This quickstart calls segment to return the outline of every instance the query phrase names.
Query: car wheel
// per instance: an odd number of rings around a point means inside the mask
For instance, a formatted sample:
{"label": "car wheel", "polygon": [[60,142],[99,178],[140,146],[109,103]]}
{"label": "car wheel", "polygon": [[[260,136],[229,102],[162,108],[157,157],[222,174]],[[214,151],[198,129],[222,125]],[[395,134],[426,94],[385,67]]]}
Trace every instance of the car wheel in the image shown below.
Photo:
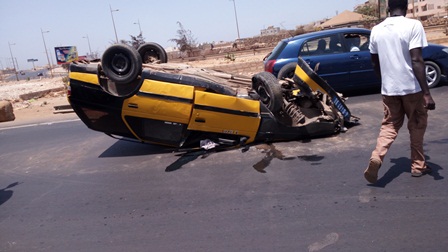
{"label": "car wheel", "polygon": [[122,44],[117,44],[109,47],[104,53],[101,60],[102,69],[106,77],[117,84],[127,84],[135,80],[142,71],[142,61],[140,56],[137,51],[133,48],[129,46]]}
{"label": "car wheel", "polygon": [[283,103],[282,89],[275,76],[268,72],[262,72],[255,74],[252,78],[252,88],[257,92],[260,97],[260,101],[271,111],[274,113],[278,112],[281,110]]}
{"label": "car wheel", "polygon": [[156,43],[146,43],[142,45],[137,50],[141,57],[142,58],[142,62],[150,64],[155,63],[167,63],[167,54],[164,48],[158,44]]}
{"label": "car wheel", "polygon": [[278,74],[278,77],[276,77],[280,80],[287,78],[293,78],[294,76],[295,71],[297,64],[296,62],[292,62],[285,65],[281,68]]}
{"label": "car wheel", "polygon": [[429,88],[431,88],[435,87],[439,84],[441,76],[441,72],[440,68],[436,63],[429,61],[425,61],[426,77],[426,78]]}

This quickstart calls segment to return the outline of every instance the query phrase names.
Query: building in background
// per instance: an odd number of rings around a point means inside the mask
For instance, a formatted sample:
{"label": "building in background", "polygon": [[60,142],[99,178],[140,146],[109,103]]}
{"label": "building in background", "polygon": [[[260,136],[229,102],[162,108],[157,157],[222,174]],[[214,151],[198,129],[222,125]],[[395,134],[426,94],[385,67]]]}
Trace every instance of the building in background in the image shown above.
{"label": "building in background", "polygon": [[408,10],[407,17],[414,18],[424,21],[433,18],[444,18],[447,14],[446,8],[447,6],[447,0],[414,0],[414,2],[411,0],[408,5]]}
{"label": "building in background", "polygon": [[366,20],[367,17],[361,14],[346,10],[345,11],[321,24],[319,25],[324,29],[329,29],[347,27],[364,27],[363,21]]}
{"label": "building in background", "polygon": [[268,28],[264,29],[261,30],[261,36],[263,36],[276,35],[280,33],[280,29],[279,27],[269,26]]}

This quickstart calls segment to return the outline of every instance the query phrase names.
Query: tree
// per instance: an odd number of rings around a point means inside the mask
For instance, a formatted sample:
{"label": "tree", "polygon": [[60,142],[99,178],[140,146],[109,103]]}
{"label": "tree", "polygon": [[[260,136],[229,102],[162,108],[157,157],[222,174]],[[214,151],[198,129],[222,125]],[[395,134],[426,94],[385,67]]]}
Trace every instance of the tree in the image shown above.
{"label": "tree", "polygon": [[[132,39],[128,41],[128,40],[122,39],[118,42],[121,44],[124,44],[129,45],[135,48],[136,49],[138,49],[139,46],[145,43],[145,39],[142,35],[141,32],[138,36],[129,35],[131,38]],[[115,42],[111,42],[111,44],[115,44]]]}
{"label": "tree", "polygon": [[187,51],[191,53],[196,47],[197,42],[192,33],[190,30],[186,30],[183,26],[181,22],[178,21],[177,24],[179,25],[179,29],[177,31],[177,38],[170,39],[169,41],[175,42],[177,45],[180,51],[183,52]]}
{"label": "tree", "polygon": [[360,5],[353,11],[355,12],[363,15],[363,21],[364,25],[366,28],[370,28],[379,23],[380,19],[378,18],[379,14],[378,6],[369,2],[362,5]]}
{"label": "tree", "polygon": [[138,49],[139,46],[145,43],[145,39],[142,35],[142,34],[141,32],[138,36],[134,36],[130,35],[131,38],[130,45],[137,49]]}
{"label": "tree", "polygon": [[354,11],[355,12],[366,16],[377,17],[378,17],[378,7],[376,4],[366,3],[367,4],[358,5]]}

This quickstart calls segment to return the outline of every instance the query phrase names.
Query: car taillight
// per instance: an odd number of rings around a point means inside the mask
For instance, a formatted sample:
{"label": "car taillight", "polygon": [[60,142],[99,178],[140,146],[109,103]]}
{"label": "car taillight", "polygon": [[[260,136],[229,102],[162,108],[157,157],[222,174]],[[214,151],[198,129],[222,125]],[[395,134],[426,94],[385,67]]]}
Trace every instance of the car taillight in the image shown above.
{"label": "car taillight", "polygon": [[71,95],[71,88],[69,84],[67,87],[67,97]]}
{"label": "car taillight", "polygon": [[266,62],[265,67],[265,71],[268,72],[273,73],[274,63],[275,65],[276,60],[270,60]]}

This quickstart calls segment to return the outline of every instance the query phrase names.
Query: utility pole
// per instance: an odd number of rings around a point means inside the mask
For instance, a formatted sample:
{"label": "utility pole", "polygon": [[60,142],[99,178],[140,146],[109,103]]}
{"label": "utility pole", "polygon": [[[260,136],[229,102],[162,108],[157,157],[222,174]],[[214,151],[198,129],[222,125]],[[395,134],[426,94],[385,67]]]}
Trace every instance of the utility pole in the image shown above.
{"label": "utility pole", "polygon": [[235,17],[236,21],[236,25],[237,29],[238,39],[240,39],[240,35],[238,21],[236,7],[235,0],[231,0],[229,1],[233,1],[234,9]]}
{"label": "utility pole", "polygon": [[412,1],[412,10],[413,18],[415,18],[415,4],[414,0],[410,0]]}
{"label": "utility pole", "polygon": [[138,24],[140,33],[141,36],[142,34],[142,32],[139,19],[138,20],[138,21],[133,24]]}
{"label": "utility pole", "polygon": [[13,62],[13,67],[17,82],[18,80],[19,82],[18,75],[15,64],[14,59],[11,48],[11,45],[15,45],[15,43],[12,44],[8,42],[10,52],[11,56],[12,64]]}
{"label": "utility pole", "polygon": [[87,39],[89,48],[90,56],[92,56],[91,46],[90,45],[90,41],[88,35],[84,36],[86,37],[82,37]]}
{"label": "utility pole", "polygon": [[44,45],[45,49],[45,51],[47,59],[48,64],[50,69],[50,73],[52,78],[55,76],[53,76],[52,63],[51,65],[50,60],[48,55],[48,51],[46,45],[44,37],[44,33],[49,33],[49,31],[46,31],[44,32],[41,27],[41,32]]}
{"label": "utility pole", "polygon": [[119,11],[119,9],[112,10],[111,5],[110,6],[110,11],[112,19],[114,31],[115,33],[116,41],[117,45],[119,43],[116,29],[113,15],[113,12]]}
{"label": "utility pole", "polygon": [[381,0],[378,0],[378,20],[381,20]]}

